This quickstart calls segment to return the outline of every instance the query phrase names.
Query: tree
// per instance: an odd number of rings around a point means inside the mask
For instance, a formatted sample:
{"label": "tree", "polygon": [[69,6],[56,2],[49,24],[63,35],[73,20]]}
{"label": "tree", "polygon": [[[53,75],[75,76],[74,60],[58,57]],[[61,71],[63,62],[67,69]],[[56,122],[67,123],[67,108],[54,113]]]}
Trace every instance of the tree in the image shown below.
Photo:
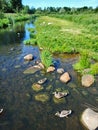
{"label": "tree", "polygon": [[11,7],[15,13],[15,11],[20,11],[22,8],[22,0],[10,0],[11,6]]}

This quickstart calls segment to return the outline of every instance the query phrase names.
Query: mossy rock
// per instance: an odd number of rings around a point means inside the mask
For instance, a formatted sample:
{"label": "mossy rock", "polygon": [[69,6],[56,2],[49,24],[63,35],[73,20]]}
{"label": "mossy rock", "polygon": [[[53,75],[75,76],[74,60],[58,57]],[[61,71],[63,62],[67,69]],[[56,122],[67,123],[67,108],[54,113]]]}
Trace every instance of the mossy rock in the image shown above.
{"label": "mossy rock", "polygon": [[62,98],[58,99],[54,97],[53,98],[54,103],[58,104],[61,103],[66,103],[66,102],[65,98]]}
{"label": "mossy rock", "polygon": [[83,90],[82,93],[85,97],[86,96],[88,95],[88,92]]}
{"label": "mossy rock", "polygon": [[51,90],[52,86],[53,85],[49,85],[46,89],[47,91],[50,90]]}
{"label": "mossy rock", "polygon": [[22,73],[26,74],[33,74],[42,69],[40,67],[36,65],[37,66],[32,66],[27,69]]}
{"label": "mossy rock", "polygon": [[36,95],[35,96],[35,100],[43,102],[43,103],[48,101],[49,100],[49,96],[46,94],[38,94]]}
{"label": "mossy rock", "polygon": [[35,83],[37,84],[33,84],[32,87],[32,89],[37,92],[43,90],[43,86],[40,86],[42,85]]}
{"label": "mossy rock", "polygon": [[56,91],[59,91],[57,92],[62,91],[62,88],[56,88],[55,92]]}

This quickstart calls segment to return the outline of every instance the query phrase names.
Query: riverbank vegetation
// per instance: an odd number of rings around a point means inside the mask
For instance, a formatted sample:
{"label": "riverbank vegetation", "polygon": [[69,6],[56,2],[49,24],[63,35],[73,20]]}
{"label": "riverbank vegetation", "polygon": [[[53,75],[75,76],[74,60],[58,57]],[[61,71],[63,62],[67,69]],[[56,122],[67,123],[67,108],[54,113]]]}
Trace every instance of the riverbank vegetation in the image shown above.
{"label": "riverbank vegetation", "polygon": [[[31,9],[27,6],[22,5],[22,1],[20,0],[12,1],[14,0],[9,0],[9,2],[5,1],[7,0],[2,0],[0,4],[1,8],[0,19],[0,28],[4,28],[13,23],[27,20],[31,18],[32,20],[32,15],[30,14],[33,14],[33,18],[35,16],[39,16],[36,21],[35,24],[36,28],[29,29],[30,33],[30,39],[26,41],[23,42],[26,44],[30,44],[34,45],[37,44],[41,49],[46,50],[51,53],[72,53],[80,53],[80,58],[78,63],[74,65],[74,69],[78,70],[79,71],[86,68],[90,67],[93,69],[91,69],[90,73],[94,73],[95,74],[97,72],[96,67],[96,61],[98,61],[98,16],[98,7],[94,8],[90,7],[72,8],[66,7],[56,7],[58,8],[52,7],[48,7],[43,9],[39,8],[35,9],[36,8],[31,8]],[[95,60],[95,65],[92,65],[92,59]],[[46,57],[44,51],[42,56],[42,57]],[[10,14],[5,15],[6,11],[7,13],[9,12]],[[48,61],[47,63],[45,60],[46,66],[47,66]],[[42,58],[44,63],[44,58]],[[19,2],[18,3],[18,4],[15,3]]]}

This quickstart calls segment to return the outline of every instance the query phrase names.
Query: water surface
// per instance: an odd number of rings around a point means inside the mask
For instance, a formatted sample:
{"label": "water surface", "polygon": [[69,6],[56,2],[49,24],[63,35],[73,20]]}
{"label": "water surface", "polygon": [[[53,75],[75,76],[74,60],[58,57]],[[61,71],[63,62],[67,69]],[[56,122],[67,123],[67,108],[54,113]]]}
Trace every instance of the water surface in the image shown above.
{"label": "water surface", "polygon": [[[48,74],[43,71],[39,71],[34,74],[24,74],[23,72],[28,68],[33,65],[35,65],[35,61],[39,60],[40,58],[40,52],[38,47],[36,46],[27,46],[23,44],[23,41],[30,38],[30,34],[28,30],[26,29],[29,27],[34,27],[34,25],[30,23],[22,24],[16,26],[18,27],[13,28],[9,28],[5,30],[0,31],[0,108],[3,108],[4,110],[2,114],[0,114],[0,130],[83,130],[85,129],[82,125],[80,121],[80,116],[85,109],[89,106],[94,106],[98,108],[98,78],[96,75],[95,79],[95,83],[89,88],[83,88],[81,85],[81,78],[78,73],[76,73],[73,69],[72,65],[77,61],[78,57],[78,55],[54,55],[54,64],[58,67],[62,67],[67,71],[68,71],[71,76],[71,80],[69,83],[65,84],[60,82],[59,78],[60,76],[56,71],[50,74]],[[58,90],[65,90],[69,91],[69,96],[65,97],[63,102],[61,103],[55,103],[53,99],[53,91]],[[32,84],[37,82],[40,79],[45,77],[47,77],[48,81],[43,85],[44,89],[43,90],[39,92],[35,92],[32,88]],[[60,118],[55,116],[56,111],[60,111],[64,109],[70,109],[73,111],[69,118]],[[49,95],[49,99],[48,101],[43,103],[35,100],[35,96],[40,93]],[[34,60],[33,60],[29,62],[24,61],[24,55],[31,53],[34,55]]]}

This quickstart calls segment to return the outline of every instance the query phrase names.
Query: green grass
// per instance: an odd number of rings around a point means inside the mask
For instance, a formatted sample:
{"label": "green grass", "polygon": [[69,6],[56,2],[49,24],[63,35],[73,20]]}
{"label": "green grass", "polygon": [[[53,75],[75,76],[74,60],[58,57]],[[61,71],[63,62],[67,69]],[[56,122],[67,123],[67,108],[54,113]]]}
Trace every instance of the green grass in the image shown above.
{"label": "green grass", "polygon": [[[98,35],[92,31],[91,32],[91,28],[89,29],[88,30],[89,26],[87,28],[80,23],[80,24],[74,21],[71,21],[63,19],[57,18],[46,16],[42,16],[38,18],[35,24],[36,24],[37,38],[37,42],[40,47],[45,49],[49,49],[52,53],[57,53],[55,52],[61,53],[65,53],[65,52],[69,53],[73,53],[80,52],[82,50],[88,50],[91,57],[97,60],[98,60]],[[91,24],[90,25],[91,27]]]}
{"label": "green grass", "polygon": [[41,53],[41,60],[45,67],[48,68],[51,64],[52,66],[52,57],[51,53],[47,50],[43,50]]}

